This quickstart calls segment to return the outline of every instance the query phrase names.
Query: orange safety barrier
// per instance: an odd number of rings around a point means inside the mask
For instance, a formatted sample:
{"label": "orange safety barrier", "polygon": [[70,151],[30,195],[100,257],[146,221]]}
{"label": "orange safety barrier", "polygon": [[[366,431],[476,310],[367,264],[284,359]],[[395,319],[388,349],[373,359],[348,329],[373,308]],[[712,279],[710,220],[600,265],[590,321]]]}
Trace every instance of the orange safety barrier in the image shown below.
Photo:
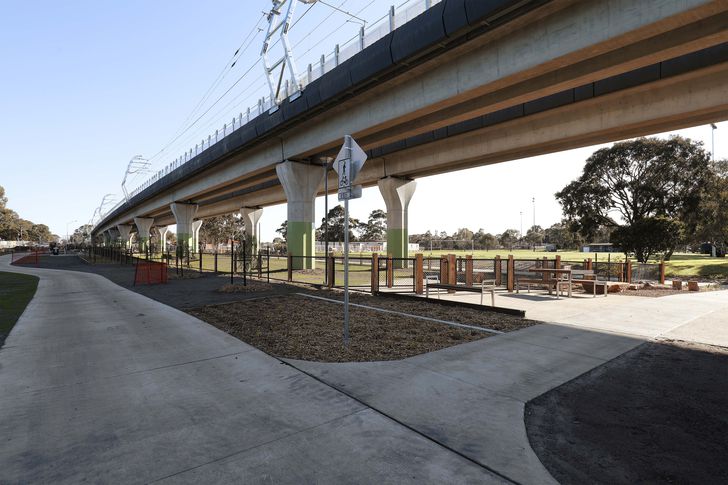
{"label": "orange safety barrier", "polygon": [[134,285],[139,284],[163,284],[167,283],[167,263],[149,261],[138,259],[135,268],[135,272]]}
{"label": "orange safety barrier", "polygon": [[24,252],[22,253],[17,253],[13,252],[11,258],[11,263],[16,265],[21,264],[34,264],[37,266],[39,262],[39,251],[33,251],[29,253]]}

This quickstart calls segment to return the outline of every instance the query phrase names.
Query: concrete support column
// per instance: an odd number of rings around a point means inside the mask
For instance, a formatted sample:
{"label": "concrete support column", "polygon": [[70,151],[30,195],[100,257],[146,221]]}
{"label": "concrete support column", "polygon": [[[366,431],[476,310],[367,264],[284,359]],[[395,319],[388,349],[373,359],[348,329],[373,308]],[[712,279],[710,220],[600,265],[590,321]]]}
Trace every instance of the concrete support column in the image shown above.
{"label": "concrete support column", "polygon": [[169,226],[157,226],[156,228],[160,235],[160,250],[163,254],[166,253],[166,248],[167,236],[169,232]]}
{"label": "concrete support column", "polygon": [[154,222],[154,218],[147,218],[135,217],[134,222],[137,228],[139,242],[139,246],[140,252],[146,252],[149,246],[149,242],[151,231],[152,226]]}
{"label": "concrete support column", "polygon": [[258,207],[241,207],[240,212],[245,225],[245,230],[248,237],[250,237],[253,245],[252,254],[256,253],[259,245],[258,234],[258,222],[263,214],[263,209]]}
{"label": "concrete support column", "polygon": [[175,218],[177,229],[177,255],[183,257],[189,254],[193,229],[192,225],[199,206],[194,204],[172,203],[170,207]]}
{"label": "concrete support column", "polygon": [[113,246],[116,244],[120,237],[120,233],[118,229],[113,228],[108,230],[108,232],[110,240],[110,245]]}
{"label": "concrete support column", "polygon": [[315,215],[314,210],[316,193],[323,180],[323,170],[318,166],[288,161],[276,165],[277,175],[284,189],[287,199],[288,216],[287,223],[287,246],[289,255],[302,256],[306,258],[293,258],[292,264],[294,269],[312,269],[316,266],[313,257],[315,253]]}
{"label": "concrete support column", "polygon": [[117,224],[117,229],[120,235],[121,240],[121,244],[123,248],[130,248],[130,242],[132,227],[132,225],[128,224]]}
{"label": "concrete support column", "polygon": [[104,247],[109,246],[113,243],[113,238],[111,233],[109,230],[105,231],[101,234],[102,238],[102,243]]}
{"label": "concrete support column", "polygon": [[200,243],[199,234],[203,221],[201,220],[197,220],[192,223],[192,243],[191,249],[192,253],[199,253],[199,245]]}
{"label": "concrete support column", "polygon": [[[378,185],[387,208],[387,253],[394,258],[408,258],[408,206],[416,188],[416,181],[393,177],[387,177],[379,180]],[[394,267],[406,267],[406,261],[393,261]]]}

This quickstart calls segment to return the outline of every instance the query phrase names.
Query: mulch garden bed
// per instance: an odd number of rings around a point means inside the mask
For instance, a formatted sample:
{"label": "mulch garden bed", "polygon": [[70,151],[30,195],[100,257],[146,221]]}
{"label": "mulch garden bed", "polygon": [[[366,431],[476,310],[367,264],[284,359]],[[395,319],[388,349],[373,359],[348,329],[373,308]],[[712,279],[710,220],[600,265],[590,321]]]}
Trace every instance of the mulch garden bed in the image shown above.
{"label": "mulch garden bed", "polygon": [[[343,306],[337,303],[318,300],[298,295],[284,296],[264,296],[258,299],[220,305],[214,305],[188,310],[190,314],[276,357],[325,362],[351,362],[396,360],[488,337],[494,334],[476,330],[459,328],[439,323],[357,307],[350,308],[350,343],[347,348],[343,343]],[[441,307],[424,301],[408,303],[352,293],[351,302],[407,313],[504,331],[516,330],[538,323],[524,318],[470,309],[457,309]],[[307,292],[320,297],[343,299],[343,294],[333,291]]]}

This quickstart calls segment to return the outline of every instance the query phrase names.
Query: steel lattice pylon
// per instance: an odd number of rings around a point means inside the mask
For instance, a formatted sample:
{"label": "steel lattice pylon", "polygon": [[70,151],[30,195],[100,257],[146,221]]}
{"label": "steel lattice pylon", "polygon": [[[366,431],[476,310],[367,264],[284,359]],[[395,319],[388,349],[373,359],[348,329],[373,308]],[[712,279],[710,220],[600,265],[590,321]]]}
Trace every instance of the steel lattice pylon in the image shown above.
{"label": "steel lattice pylon", "polygon": [[[275,108],[288,96],[288,89],[283,90],[285,95],[280,94],[286,70],[288,71],[288,79],[285,85],[291,85],[296,92],[300,92],[301,88],[298,81],[298,74],[288,36],[297,3],[312,4],[318,0],[272,0],[273,5],[267,16],[269,26],[266,35],[261,53],[265,73],[271,94],[271,98]],[[272,40],[278,33],[280,37],[283,53],[281,57],[271,63],[269,52],[272,46]],[[285,14],[282,13],[285,8]]]}

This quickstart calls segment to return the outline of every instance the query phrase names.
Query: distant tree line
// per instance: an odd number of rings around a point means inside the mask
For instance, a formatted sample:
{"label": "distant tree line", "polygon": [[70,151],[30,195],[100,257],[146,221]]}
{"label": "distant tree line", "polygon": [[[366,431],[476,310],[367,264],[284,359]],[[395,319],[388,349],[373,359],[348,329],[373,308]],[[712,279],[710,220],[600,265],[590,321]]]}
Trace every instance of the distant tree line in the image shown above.
{"label": "distant tree line", "polygon": [[13,210],[7,207],[8,198],[5,195],[5,189],[0,185],[0,240],[6,240],[11,241],[20,240],[31,241],[37,243],[47,243],[58,240],[58,236],[51,233],[49,227],[44,224],[37,224],[33,222],[22,218]]}

